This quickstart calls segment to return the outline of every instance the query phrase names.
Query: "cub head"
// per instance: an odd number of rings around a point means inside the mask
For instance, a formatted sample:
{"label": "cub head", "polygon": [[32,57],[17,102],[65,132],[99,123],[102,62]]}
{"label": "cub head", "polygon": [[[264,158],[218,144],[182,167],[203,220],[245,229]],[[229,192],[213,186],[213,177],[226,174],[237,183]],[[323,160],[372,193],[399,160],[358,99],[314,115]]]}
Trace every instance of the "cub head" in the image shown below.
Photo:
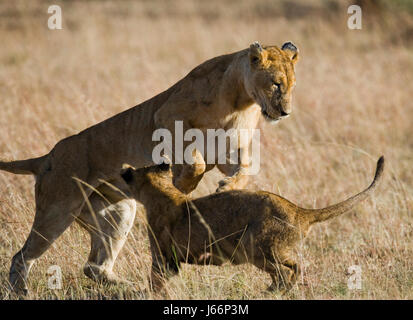
{"label": "cub head", "polygon": [[298,49],[290,42],[285,43],[280,49],[274,46],[262,47],[258,42],[254,42],[250,47],[248,52],[249,64],[249,71],[245,80],[245,85],[247,92],[254,101],[260,105],[263,116],[268,120],[272,122],[276,122],[282,118],[288,116],[292,110],[292,92],[295,85],[295,73],[294,69],[295,65],[298,60]]}
{"label": "cub head", "polygon": [[136,169],[130,166],[126,165],[121,171],[121,175],[122,179],[126,182],[133,194],[133,196],[138,196],[140,190],[146,183],[155,184],[164,184],[164,180],[170,181],[172,173],[171,170],[171,165],[168,163],[162,163],[160,164]]}

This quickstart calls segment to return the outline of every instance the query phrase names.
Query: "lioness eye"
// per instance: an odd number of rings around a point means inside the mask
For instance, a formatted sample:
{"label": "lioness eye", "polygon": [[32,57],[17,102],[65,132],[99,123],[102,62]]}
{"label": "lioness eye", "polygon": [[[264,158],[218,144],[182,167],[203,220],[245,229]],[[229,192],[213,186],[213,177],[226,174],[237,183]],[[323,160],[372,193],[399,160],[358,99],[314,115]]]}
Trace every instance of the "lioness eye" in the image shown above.
{"label": "lioness eye", "polygon": [[280,83],[278,83],[274,81],[271,83],[274,83],[272,84],[278,88],[280,87]]}

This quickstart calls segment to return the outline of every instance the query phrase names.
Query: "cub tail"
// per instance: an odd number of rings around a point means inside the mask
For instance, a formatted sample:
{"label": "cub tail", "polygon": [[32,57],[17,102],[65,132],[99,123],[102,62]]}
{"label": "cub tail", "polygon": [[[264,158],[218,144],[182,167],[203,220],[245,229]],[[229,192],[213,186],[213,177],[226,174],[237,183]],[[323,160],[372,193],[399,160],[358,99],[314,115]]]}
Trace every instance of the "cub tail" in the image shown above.
{"label": "cub tail", "polygon": [[315,223],[325,221],[329,219],[333,218],[347,212],[354,208],[357,204],[366,199],[372,194],[378,185],[382,178],[384,167],[384,157],[382,156],[378,159],[375,176],[373,181],[368,188],[354,196],[344,201],[334,205],[321,209],[302,209],[303,215],[309,218],[310,223]]}

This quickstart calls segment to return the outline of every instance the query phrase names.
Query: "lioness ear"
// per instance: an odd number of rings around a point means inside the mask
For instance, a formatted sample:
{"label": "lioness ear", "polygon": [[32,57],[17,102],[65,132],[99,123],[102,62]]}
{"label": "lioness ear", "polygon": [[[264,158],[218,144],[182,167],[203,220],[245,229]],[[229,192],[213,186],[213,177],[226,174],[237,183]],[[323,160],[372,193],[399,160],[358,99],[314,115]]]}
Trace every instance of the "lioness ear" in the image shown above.
{"label": "lioness ear", "polygon": [[254,43],[250,45],[249,51],[249,55],[250,63],[253,65],[258,65],[264,63],[267,58],[267,53],[262,47],[257,40]]}
{"label": "lioness ear", "polygon": [[295,63],[298,61],[298,52],[299,52],[296,46],[291,42],[288,42],[284,43],[281,49],[287,54],[294,64]]}
{"label": "lioness ear", "polygon": [[129,184],[133,181],[133,169],[132,167],[128,167],[126,168],[122,168],[121,172],[121,176],[126,183]]}

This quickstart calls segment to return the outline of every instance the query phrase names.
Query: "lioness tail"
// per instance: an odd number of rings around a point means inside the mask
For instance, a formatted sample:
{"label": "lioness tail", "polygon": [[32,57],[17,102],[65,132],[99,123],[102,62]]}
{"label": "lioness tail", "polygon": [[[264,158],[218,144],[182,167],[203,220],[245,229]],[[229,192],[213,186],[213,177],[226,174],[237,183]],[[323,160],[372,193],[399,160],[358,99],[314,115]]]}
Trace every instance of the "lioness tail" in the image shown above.
{"label": "lioness tail", "polygon": [[46,157],[47,156],[43,156],[41,157],[24,160],[5,162],[0,161],[0,170],[4,170],[15,174],[31,174],[36,175],[38,172]]}

